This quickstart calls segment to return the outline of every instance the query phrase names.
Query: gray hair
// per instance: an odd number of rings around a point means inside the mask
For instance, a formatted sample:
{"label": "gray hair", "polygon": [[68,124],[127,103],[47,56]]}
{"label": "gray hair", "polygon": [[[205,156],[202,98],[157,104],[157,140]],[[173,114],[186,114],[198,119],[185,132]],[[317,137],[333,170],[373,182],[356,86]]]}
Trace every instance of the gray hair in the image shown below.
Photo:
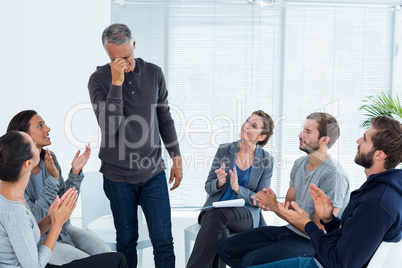
{"label": "gray hair", "polygon": [[132,41],[133,39],[130,29],[125,25],[123,24],[112,24],[105,29],[102,34],[102,43],[104,47],[106,43],[111,43],[117,45],[121,45]]}

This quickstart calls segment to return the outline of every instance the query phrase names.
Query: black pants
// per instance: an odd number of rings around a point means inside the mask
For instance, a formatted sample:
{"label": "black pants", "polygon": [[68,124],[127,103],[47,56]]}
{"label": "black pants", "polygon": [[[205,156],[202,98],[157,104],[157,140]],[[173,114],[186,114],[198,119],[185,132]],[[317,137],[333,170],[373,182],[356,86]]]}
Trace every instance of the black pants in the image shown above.
{"label": "black pants", "polygon": [[236,233],[252,228],[253,222],[251,213],[246,207],[237,207],[233,208],[215,208],[205,211],[202,215],[200,221],[201,227],[197,235],[192,252],[187,265],[187,268],[198,268],[221,267],[225,264],[221,261],[220,261],[216,253],[217,248],[220,242],[229,236],[229,232]]}
{"label": "black pants", "polygon": [[85,258],[73,261],[67,264],[61,265],[62,266],[48,264],[45,268],[54,268],[58,267],[67,268],[97,268],[101,267],[110,268],[126,268],[127,266],[125,256],[120,253],[114,252],[106,253],[95,255]]}

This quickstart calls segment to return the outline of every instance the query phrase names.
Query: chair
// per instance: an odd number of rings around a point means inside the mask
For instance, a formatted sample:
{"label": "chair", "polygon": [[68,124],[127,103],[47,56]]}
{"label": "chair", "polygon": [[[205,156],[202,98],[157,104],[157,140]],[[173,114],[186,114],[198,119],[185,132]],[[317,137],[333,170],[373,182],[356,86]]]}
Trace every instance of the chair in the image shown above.
{"label": "chair", "polygon": [[184,230],[185,248],[185,264],[187,264],[190,256],[191,250],[190,252],[191,246],[191,241],[195,241],[195,240],[200,229],[201,225],[197,223],[194,224],[188,227]]}
{"label": "chair", "polygon": [[[191,241],[195,241],[195,240],[200,229],[201,225],[197,223],[194,224],[188,227],[184,230],[185,234],[185,265],[187,265],[190,256],[191,250],[190,252],[191,246]],[[224,237],[228,237],[234,234],[228,229],[226,229],[225,232]],[[221,264],[220,268],[221,267],[224,265],[223,261],[219,260],[219,261]]]}
{"label": "chair", "polygon": [[367,267],[368,268],[376,268],[380,267],[395,268],[399,267],[398,268],[402,267],[402,241],[401,239],[398,243],[392,242],[382,242],[374,254]]}
{"label": "chair", "polygon": [[[196,223],[184,229],[185,249],[185,264],[187,264],[191,251],[191,241],[195,241],[195,240],[200,229],[201,225],[197,223]],[[266,216],[271,225],[280,226],[287,224],[285,221],[278,217],[275,213],[271,212],[261,212],[260,217],[259,227],[265,226],[267,225],[265,220]],[[234,234],[236,233],[231,233],[228,229],[229,235],[229,236]]]}
{"label": "chair", "polygon": [[[99,171],[85,173],[85,175],[81,185],[80,191],[82,206],[82,225],[83,229],[93,231],[108,244],[113,251],[116,251],[116,232],[114,226],[107,224],[109,226],[104,226],[90,227],[89,225],[96,220],[100,223],[99,218],[106,216],[109,216],[109,224],[112,218],[112,212],[110,208],[110,203],[103,191],[103,176]],[[137,242],[138,260],[138,267],[142,267],[142,249],[153,246],[149,238],[148,230],[146,225],[141,207],[139,205],[138,210],[138,227],[139,237]]]}

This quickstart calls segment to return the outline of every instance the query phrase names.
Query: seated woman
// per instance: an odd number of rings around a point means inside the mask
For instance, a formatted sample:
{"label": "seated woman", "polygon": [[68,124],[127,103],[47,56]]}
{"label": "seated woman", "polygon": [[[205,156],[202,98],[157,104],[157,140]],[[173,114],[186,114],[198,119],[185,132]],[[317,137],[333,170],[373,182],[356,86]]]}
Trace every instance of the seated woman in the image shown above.
{"label": "seated woman", "polygon": [[[28,208],[24,196],[24,191],[30,179],[31,170],[39,163],[39,152],[31,137],[27,133],[12,131],[0,137],[0,210],[0,267],[21,267],[28,268],[61,267],[70,268],[107,267],[126,268],[126,262],[124,256],[118,253],[106,253],[93,256],[61,266],[47,265],[63,225],[68,220],[76,205],[77,191],[73,188],[68,189],[61,198],[57,196],[43,219],[37,224],[36,220]],[[48,235],[42,244],[38,244],[41,235],[48,231]]]}
{"label": "seated woman", "polygon": [[[82,170],[90,155],[89,145],[83,154],[79,155],[79,150],[73,159],[71,171],[69,172],[68,179],[64,181],[61,170],[55,155],[47,149],[42,148],[51,145],[49,134],[50,129],[45,123],[43,119],[33,110],[27,110],[19,113],[13,117],[8,126],[7,132],[12,131],[22,131],[31,136],[40,152],[40,159],[38,163],[32,170],[28,184],[25,190],[25,197],[27,205],[32,212],[38,222],[45,217],[50,206],[57,195],[61,196],[69,188],[74,187],[79,191],[81,183],[84,177]],[[59,265],[63,264],[92,255],[111,251],[107,243],[92,232],[86,231],[71,225],[69,219],[63,226],[51,259],[49,263]],[[42,243],[46,237],[46,233],[40,240]]]}
{"label": "seated woman", "polygon": [[188,262],[187,267],[217,267],[220,265],[218,256],[216,254],[217,247],[222,240],[228,236],[228,230],[231,232],[240,232],[251,228],[258,227],[261,223],[265,224],[259,207],[254,205],[251,196],[269,186],[273,169],[273,157],[260,147],[264,147],[273,133],[274,125],[273,121],[270,116],[262,111],[256,111],[251,115],[241,127],[238,141],[231,143],[220,145],[214,158],[212,166],[205,184],[205,189],[208,194],[208,198],[204,206],[210,206],[213,202],[243,198],[245,201],[245,207],[238,207],[216,208],[204,210],[200,213],[198,220],[201,226],[196,239],[193,250]]}

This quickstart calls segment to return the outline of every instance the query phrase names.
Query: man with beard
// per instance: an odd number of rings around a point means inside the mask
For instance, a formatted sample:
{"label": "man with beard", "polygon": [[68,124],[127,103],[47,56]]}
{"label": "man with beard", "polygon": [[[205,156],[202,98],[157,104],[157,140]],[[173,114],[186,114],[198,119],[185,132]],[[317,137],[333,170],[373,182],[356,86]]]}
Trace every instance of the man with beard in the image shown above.
{"label": "man with beard", "polygon": [[371,126],[358,141],[358,149],[355,159],[355,163],[365,168],[366,180],[361,187],[351,193],[350,201],[344,211],[342,219],[336,218],[333,213],[334,207],[329,197],[315,185],[310,185],[310,194],[314,202],[316,213],[324,225],[326,233],[310,220],[306,212],[299,207],[296,202],[290,203],[295,210],[288,209],[289,203],[279,207],[280,213],[292,224],[304,226],[304,230],[309,234],[312,246],[316,253],[314,258],[295,258],[258,266],[266,268],[279,267],[366,267],[374,253],[382,242],[397,242],[402,239],[402,169],[394,169],[402,160],[402,124],[398,121],[385,116],[379,116],[371,120]]}
{"label": "man with beard", "polygon": [[[304,124],[303,129],[299,136],[299,149],[307,153],[307,155],[296,160],[291,172],[289,187],[286,197],[287,202],[296,201],[302,208],[308,212],[310,219],[323,228],[316,215],[313,202],[308,193],[310,184],[314,184],[321,188],[334,202],[334,214],[337,215],[340,209],[347,204],[349,195],[349,181],[347,175],[343,169],[329,154],[328,149],[332,147],[340,135],[339,125],[334,117],[330,113],[317,113],[309,114]],[[300,256],[307,257],[314,257],[314,251],[304,230],[304,225],[295,224],[284,226],[269,226],[251,229],[233,236],[222,241],[218,249],[218,256],[231,267],[246,267]],[[275,193],[269,188],[257,193],[254,197],[254,201],[264,210],[270,210],[274,212],[280,217],[286,219],[281,215]]]}

